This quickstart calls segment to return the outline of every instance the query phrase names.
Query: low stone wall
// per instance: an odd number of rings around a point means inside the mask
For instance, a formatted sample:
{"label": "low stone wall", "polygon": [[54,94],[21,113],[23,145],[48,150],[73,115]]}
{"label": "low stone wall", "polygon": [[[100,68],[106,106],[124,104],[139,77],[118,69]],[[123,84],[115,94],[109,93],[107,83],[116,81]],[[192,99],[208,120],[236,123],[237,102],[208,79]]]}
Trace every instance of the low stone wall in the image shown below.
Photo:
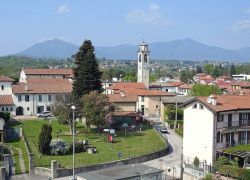
{"label": "low stone wall", "polygon": [[[160,151],[145,155],[139,157],[131,158],[123,159],[125,160],[114,161],[106,163],[94,165],[75,168],[75,173],[81,173],[98,170],[108,168],[114,167],[120,165],[126,165],[131,164],[140,163],[158,158],[167,155],[168,151],[167,145],[166,148]],[[51,177],[60,177],[69,176],[73,174],[73,170],[71,169],[57,169],[56,174],[52,174]]]}
{"label": "low stone wall", "polygon": [[42,167],[35,167],[34,171],[36,175],[47,176],[51,177],[51,169]]}

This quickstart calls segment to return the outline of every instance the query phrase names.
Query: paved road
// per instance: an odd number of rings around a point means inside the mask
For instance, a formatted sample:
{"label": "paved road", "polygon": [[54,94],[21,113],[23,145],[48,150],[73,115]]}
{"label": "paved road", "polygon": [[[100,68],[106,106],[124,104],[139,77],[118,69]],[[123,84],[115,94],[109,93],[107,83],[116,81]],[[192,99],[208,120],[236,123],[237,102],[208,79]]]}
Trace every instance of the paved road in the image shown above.
{"label": "paved road", "polygon": [[[163,163],[169,166],[173,166],[172,167],[180,165],[181,161],[182,147],[183,141],[182,143],[182,138],[180,137],[172,131],[168,131],[170,132],[167,134],[163,134],[166,139],[167,137],[169,143],[170,151],[167,156],[149,161],[143,163],[143,164],[148,165],[152,167],[158,168],[159,164],[162,163]],[[155,128],[159,129],[164,125],[159,125]]]}

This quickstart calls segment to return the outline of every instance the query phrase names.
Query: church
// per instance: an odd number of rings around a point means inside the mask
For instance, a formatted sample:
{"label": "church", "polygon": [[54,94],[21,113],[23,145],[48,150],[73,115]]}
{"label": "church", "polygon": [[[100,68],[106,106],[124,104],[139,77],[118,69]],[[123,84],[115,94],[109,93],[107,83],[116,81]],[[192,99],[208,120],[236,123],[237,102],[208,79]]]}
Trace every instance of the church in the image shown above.
{"label": "church", "polygon": [[119,111],[128,112],[136,112],[140,111],[145,117],[150,118],[160,118],[161,114],[164,110],[164,106],[162,105],[161,100],[164,97],[174,96],[174,94],[167,92],[156,90],[149,90],[149,69],[150,58],[149,53],[150,53],[148,45],[143,41],[139,46],[137,57],[138,66],[137,69],[137,83],[133,82],[119,82],[114,84],[107,88],[109,93],[108,96],[110,101],[114,103],[119,107]]}

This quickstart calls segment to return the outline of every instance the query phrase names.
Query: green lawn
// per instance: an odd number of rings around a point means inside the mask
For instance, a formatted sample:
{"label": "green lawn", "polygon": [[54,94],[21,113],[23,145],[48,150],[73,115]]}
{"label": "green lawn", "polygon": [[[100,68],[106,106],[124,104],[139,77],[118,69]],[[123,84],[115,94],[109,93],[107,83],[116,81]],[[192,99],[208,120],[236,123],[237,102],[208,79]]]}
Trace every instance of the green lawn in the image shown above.
{"label": "green lawn", "polygon": [[227,148],[223,151],[228,152],[239,151],[250,152],[250,144],[246,144],[244,145],[240,145],[233,147]]}
{"label": "green lawn", "polygon": [[[154,129],[145,127],[141,133],[139,132],[132,134],[127,133],[127,137],[125,141],[124,135],[124,131],[117,132],[117,137],[115,137],[115,143],[113,143],[113,150],[112,148],[112,144],[107,142],[107,137],[103,135],[99,135],[95,133],[86,134],[82,132],[83,128],[78,125],[78,131],[76,139],[79,140],[88,139],[91,146],[95,146],[99,152],[95,154],[89,154],[85,152],[79,153],[76,154],[76,166],[80,166],[101,163],[120,159],[119,158],[118,155],[119,152],[123,153],[121,159],[138,156],[163,149],[166,145],[165,143],[155,131]],[[23,126],[25,133],[28,138],[31,149],[34,154],[35,152],[35,158],[36,166],[50,166],[50,161],[55,160],[59,161],[62,167],[71,167],[72,163],[72,155],[56,156],[43,156],[39,157],[38,146],[38,137],[41,130],[41,125],[46,122],[36,119],[38,120],[31,120],[23,121]],[[72,137],[69,133],[69,126],[67,125],[58,124],[57,120],[53,120],[51,124],[53,129],[52,134],[53,138],[56,138],[57,132],[61,129],[62,133],[58,137],[69,143],[72,142]]]}

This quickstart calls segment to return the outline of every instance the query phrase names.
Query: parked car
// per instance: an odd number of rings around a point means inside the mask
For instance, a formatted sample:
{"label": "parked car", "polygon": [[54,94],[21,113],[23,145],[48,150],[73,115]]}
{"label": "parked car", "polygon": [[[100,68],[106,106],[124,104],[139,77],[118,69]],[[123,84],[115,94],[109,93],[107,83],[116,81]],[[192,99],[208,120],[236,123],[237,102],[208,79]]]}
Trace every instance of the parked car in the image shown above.
{"label": "parked car", "polygon": [[37,114],[37,117],[42,118],[46,118],[54,116],[49,112],[51,111],[44,111],[44,112]]}
{"label": "parked car", "polygon": [[162,133],[168,133],[168,131],[166,127],[162,127],[160,131]]}

